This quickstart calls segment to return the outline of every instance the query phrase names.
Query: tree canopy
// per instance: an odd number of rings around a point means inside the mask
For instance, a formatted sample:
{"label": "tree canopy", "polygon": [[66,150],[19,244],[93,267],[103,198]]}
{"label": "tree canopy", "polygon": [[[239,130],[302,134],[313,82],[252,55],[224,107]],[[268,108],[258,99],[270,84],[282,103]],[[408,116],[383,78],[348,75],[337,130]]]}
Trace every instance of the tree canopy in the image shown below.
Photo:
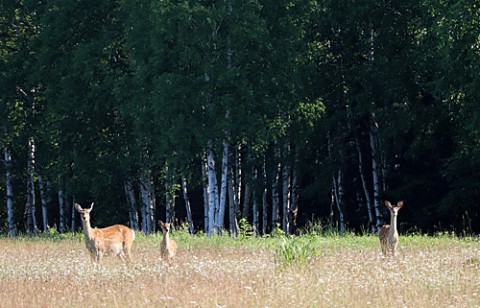
{"label": "tree canopy", "polygon": [[[480,232],[480,112],[477,106],[480,64],[480,1],[353,1],[311,0],[133,1],[47,1],[13,0],[0,3],[0,145],[3,163],[0,167],[0,227],[31,232],[42,213],[34,208],[49,210],[44,218],[51,228],[69,222],[75,228],[74,202],[98,204],[96,218],[98,225],[139,222],[144,229],[148,221],[164,215],[178,223],[186,219],[186,209],[179,189],[184,180],[188,187],[195,229],[212,232],[207,224],[221,232],[227,221],[231,231],[242,217],[251,223],[257,233],[272,232],[279,224],[287,232],[297,233],[319,219],[343,230],[374,230],[389,219],[384,200],[406,202],[399,219],[402,230],[430,232],[447,229],[462,232]],[[226,206],[231,206],[231,215],[222,216]]]}

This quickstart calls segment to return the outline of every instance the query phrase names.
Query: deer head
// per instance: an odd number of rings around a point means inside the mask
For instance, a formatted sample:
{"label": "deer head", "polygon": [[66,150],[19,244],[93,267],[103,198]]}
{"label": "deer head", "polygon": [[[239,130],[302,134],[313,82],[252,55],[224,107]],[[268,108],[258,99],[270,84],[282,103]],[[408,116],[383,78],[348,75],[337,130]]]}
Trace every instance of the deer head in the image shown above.
{"label": "deer head", "polygon": [[164,234],[165,233],[169,233],[169,232],[171,228],[171,224],[169,223],[164,223],[163,221],[159,220],[158,219],[158,224],[161,228]]}
{"label": "deer head", "polygon": [[388,201],[386,199],[385,204],[385,205],[390,211],[391,215],[395,217],[398,216],[398,212],[403,206],[403,201],[400,201],[396,204],[398,205],[393,205]]}
{"label": "deer head", "polygon": [[83,222],[88,223],[90,222],[90,213],[93,208],[94,203],[92,201],[92,205],[91,203],[90,208],[84,209],[78,204],[75,204],[75,209],[81,214],[81,218]]}

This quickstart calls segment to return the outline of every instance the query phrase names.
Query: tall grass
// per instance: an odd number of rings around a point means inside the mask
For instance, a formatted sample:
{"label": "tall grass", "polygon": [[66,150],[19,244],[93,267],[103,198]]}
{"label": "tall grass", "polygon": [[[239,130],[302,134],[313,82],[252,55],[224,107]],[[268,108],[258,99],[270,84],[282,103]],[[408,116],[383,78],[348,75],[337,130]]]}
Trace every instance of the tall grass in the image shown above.
{"label": "tall grass", "polygon": [[279,265],[287,266],[295,263],[304,265],[313,260],[316,253],[316,247],[313,243],[313,239],[311,237],[309,238],[284,237],[281,241],[275,252],[275,259]]}
{"label": "tall grass", "polygon": [[87,253],[82,234],[69,235],[49,234],[38,238],[20,237],[15,239],[1,238],[0,246],[0,307],[132,307],[181,307],[365,307],[480,307],[480,244],[476,238],[459,238],[449,235],[434,237],[414,235],[400,237],[399,252],[395,258],[383,258],[377,236],[357,236],[350,234],[342,236],[308,235],[292,238],[281,235],[262,239],[247,236],[235,239],[225,236],[207,237],[203,235],[191,236],[184,232],[175,232],[172,236],[177,241],[179,248],[174,266],[168,266],[161,260],[159,250],[161,235],[137,236],[132,250],[133,262],[127,266],[113,258],[105,258],[102,265],[94,267]]}

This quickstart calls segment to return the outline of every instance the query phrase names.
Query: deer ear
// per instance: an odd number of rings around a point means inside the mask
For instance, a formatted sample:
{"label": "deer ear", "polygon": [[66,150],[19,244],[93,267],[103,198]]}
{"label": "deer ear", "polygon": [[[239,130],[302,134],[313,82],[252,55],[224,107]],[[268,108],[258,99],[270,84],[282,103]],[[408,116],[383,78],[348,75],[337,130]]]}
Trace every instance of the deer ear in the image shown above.
{"label": "deer ear", "polygon": [[404,203],[403,205],[403,201],[399,201],[397,204],[397,208],[399,208],[399,209],[403,207]]}
{"label": "deer ear", "polygon": [[164,225],[164,223],[160,220],[158,220],[158,225],[161,227],[165,226]]}
{"label": "deer ear", "polygon": [[83,209],[82,208],[79,204],[76,203],[75,205],[75,209],[79,212],[82,212]]}
{"label": "deer ear", "polygon": [[390,202],[386,200],[385,201],[385,206],[390,209],[392,208],[392,206]]}

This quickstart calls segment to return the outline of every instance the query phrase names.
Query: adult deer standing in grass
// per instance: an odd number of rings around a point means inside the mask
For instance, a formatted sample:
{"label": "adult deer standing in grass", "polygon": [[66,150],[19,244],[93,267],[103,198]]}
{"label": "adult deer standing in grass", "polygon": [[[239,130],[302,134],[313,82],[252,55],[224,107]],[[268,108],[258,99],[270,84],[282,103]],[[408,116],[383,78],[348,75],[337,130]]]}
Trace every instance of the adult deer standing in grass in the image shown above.
{"label": "adult deer standing in grass", "polygon": [[399,237],[397,229],[397,220],[398,212],[403,206],[403,201],[399,201],[396,205],[392,205],[389,201],[385,201],[385,206],[389,209],[391,217],[390,221],[390,225],[383,225],[379,233],[381,248],[384,255],[387,255],[389,251],[394,257]]}
{"label": "adult deer standing in grass", "polygon": [[75,208],[81,215],[85,238],[86,246],[90,254],[93,261],[100,264],[104,254],[108,254],[118,256],[123,262],[131,260],[130,254],[130,250],[134,240],[135,235],[133,230],[123,225],[115,225],[100,229],[92,228],[90,222],[90,212],[92,211],[94,202],[90,207],[91,208],[83,209],[79,204],[75,204]]}
{"label": "adult deer standing in grass", "polygon": [[158,224],[161,228],[163,233],[163,238],[160,247],[161,257],[171,265],[173,264],[173,258],[175,257],[177,249],[177,245],[175,241],[169,237],[170,230],[171,224],[169,223],[165,223],[159,219]]}

